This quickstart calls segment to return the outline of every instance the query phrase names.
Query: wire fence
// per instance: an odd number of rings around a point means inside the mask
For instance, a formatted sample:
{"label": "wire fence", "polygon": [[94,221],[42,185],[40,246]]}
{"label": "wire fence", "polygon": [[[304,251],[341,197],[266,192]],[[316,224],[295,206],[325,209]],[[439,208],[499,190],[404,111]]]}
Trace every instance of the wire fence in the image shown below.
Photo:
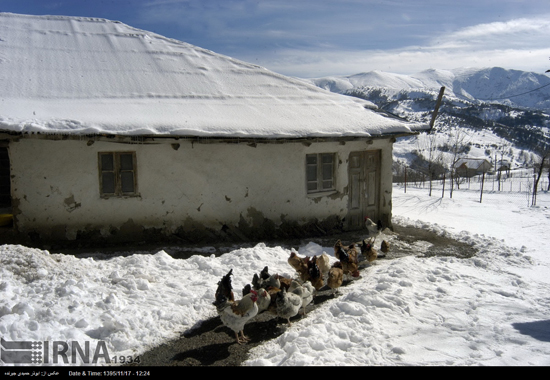
{"label": "wire fence", "polygon": [[407,188],[424,189],[432,196],[445,197],[452,198],[454,191],[458,190],[464,193],[464,191],[478,195],[480,204],[484,200],[491,199],[491,196],[498,194],[499,200],[503,197],[508,200],[528,207],[537,205],[537,195],[550,192],[549,180],[547,176],[541,177],[535,190],[536,175],[532,169],[518,169],[518,170],[498,172],[494,173],[485,173],[470,177],[466,177],[452,178],[444,176],[440,179],[429,181],[426,175],[418,174],[407,177],[407,175],[394,176],[394,184],[397,184],[406,194]]}

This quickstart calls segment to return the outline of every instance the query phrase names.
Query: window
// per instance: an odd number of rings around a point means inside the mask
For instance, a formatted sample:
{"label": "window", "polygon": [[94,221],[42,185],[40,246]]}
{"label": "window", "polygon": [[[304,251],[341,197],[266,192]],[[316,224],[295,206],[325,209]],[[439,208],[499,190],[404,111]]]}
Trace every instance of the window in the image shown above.
{"label": "window", "polygon": [[128,196],[137,195],[136,184],[136,159],[135,152],[99,152],[100,192],[102,197],[119,196]]}
{"label": "window", "polygon": [[306,155],[306,169],[307,191],[309,193],[313,193],[333,190],[335,189],[334,182],[334,170],[335,154],[329,153],[324,153],[322,154],[310,154]]}

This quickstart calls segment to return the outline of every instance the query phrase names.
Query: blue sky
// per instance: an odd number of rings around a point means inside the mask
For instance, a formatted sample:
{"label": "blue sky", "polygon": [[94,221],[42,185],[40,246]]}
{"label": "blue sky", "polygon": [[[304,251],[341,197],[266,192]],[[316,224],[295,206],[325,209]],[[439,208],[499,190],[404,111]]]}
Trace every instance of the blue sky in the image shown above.
{"label": "blue sky", "polygon": [[550,1],[546,0],[358,0],[77,0],[0,0],[0,12],[6,12],[43,15],[47,14],[106,18],[193,44],[216,52],[259,65],[286,75],[308,78],[336,75],[348,75],[375,70],[406,74],[411,74],[427,69],[449,69],[461,67],[500,67],[544,73],[550,66]]}

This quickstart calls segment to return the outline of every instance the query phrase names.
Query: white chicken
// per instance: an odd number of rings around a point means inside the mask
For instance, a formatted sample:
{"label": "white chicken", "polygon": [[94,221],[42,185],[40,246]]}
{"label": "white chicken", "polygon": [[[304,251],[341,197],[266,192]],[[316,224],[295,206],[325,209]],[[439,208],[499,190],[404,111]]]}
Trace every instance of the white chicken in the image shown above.
{"label": "white chicken", "polygon": [[213,303],[223,324],[227,327],[234,331],[237,343],[242,344],[249,340],[244,334],[244,325],[252,318],[258,314],[258,306],[256,302],[258,298],[258,294],[255,290],[251,290],[249,286],[244,288],[242,293],[249,292],[238,301],[235,301],[231,278],[233,270],[232,269],[219,281],[215,294],[215,299]]}
{"label": "white chicken", "polygon": [[302,300],[302,305],[303,315],[307,314],[306,313],[306,306],[310,304],[313,301],[315,289],[309,280],[301,284],[297,280],[293,280],[290,285],[288,291],[292,293],[298,294]]}
{"label": "white chicken", "polygon": [[262,288],[258,290],[258,298],[257,302],[258,308],[258,314],[268,309],[271,303],[271,296],[267,290],[266,292],[266,290]]}
{"label": "white chicken", "polygon": [[302,305],[302,297],[297,294],[291,292],[287,292],[284,288],[278,292],[276,296],[276,312],[279,317],[287,320],[288,326],[292,326],[291,325],[290,317],[291,318],[297,315]]}
{"label": "white chicken", "polygon": [[226,302],[222,302],[217,305],[217,310],[224,325],[232,330],[235,334],[236,342],[242,344],[246,342],[250,339],[244,335],[244,325],[252,318],[257,315],[258,311],[257,298],[258,300],[258,294],[255,290],[251,290],[249,294],[245,295],[241,300],[232,302],[228,300]]}
{"label": "white chicken", "polygon": [[[268,309],[271,303],[271,296],[269,292],[265,289],[263,288],[259,288],[261,289],[256,290],[258,294],[258,298],[256,302],[258,306],[258,314],[259,314]],[[244,296],[250,293],[252,289],[252,287],[250,284],[246,284],[242,291],[242,295]]]}
{"label": "white chicken", "polygon": [[379,219],[377,223],[372,222],[374,221],[368,217],[365,217],[365,226],[369,235],[367,236],[374,239],[372,243],[374,246],[374,240],[375,242],[377,236],[382,232],[383,226],[381,220],[380,221]]}

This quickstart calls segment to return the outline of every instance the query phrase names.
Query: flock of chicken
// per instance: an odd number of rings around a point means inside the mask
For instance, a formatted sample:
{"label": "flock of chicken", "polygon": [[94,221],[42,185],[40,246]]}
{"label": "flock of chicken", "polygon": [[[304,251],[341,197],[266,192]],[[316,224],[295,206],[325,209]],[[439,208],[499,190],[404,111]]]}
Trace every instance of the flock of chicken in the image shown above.
{"label": "flock of chicken", "polygon": [[[267,265],[259,274],[254,274],[251,284],[247,284],[242,290],[242,298],[236,301],[231,283],[232,269],[219,281],[213,304],[216,308],[223,324],[235,333],[236,342],[240,344],[246,343],[249,339],[244,334],[243,330],[246,323],[258,314],[266,311],[286,320],[290,327],[290,318],[295,317],[302,309],[302,314],[306,315],[306,306],[312,302],[316,293],[326,285],[334,295],[343,282],[344,278],[359,277],[359,262],[365,260],[370,263],[380,257],[384,257],[373,246],[376,237],[363,241],[359,244],[343,245],[339,239],[334,246],[334,254],[337,261],[330,265],[329,256],[325,253],[319,256],[307,257],[299,257],[293,249],[287,261],[296,271],[298,276],[294,279],[281,276],[277,274],[270,274]],[[389,250],[389,244],[383,240],[380,250],[385,253]]]}

